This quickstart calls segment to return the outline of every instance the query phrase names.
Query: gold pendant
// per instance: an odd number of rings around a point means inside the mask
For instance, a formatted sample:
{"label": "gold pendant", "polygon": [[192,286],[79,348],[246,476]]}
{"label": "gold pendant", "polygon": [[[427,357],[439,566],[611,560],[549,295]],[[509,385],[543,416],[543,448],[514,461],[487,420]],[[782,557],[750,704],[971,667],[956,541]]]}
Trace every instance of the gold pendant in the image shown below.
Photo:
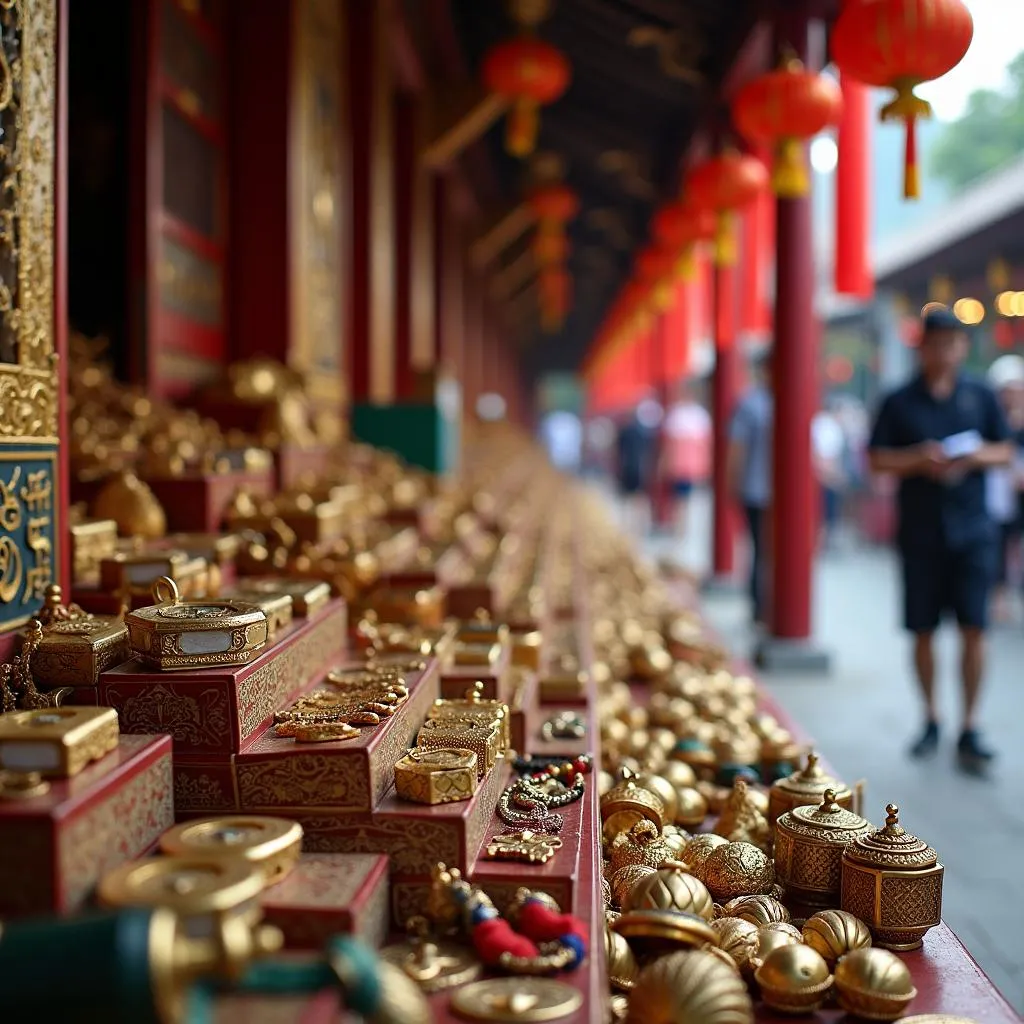
{"label": "gold pendant", "polygon": [[533,864],[543,864],[550,860],[563,845],[562,840],[558,837],[538,834],[528,830],[493,836],[486,849],[487,856],[492,859],[517,860]]}
{"label": "gold pendant", "polygon": [[452,942],[434,942],[424,938],[387,946],[380,950],[381,958],[399,968],[426,993],[433,993],[474,981],[481,973],[481,965],[470,951]]}

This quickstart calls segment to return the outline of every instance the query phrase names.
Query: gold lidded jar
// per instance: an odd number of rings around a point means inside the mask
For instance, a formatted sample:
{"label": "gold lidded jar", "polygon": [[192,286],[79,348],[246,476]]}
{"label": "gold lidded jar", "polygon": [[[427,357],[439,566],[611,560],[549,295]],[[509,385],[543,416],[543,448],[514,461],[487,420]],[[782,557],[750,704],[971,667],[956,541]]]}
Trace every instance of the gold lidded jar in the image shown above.
{"label": "gold lidded jar", "polygon": [[852,811],[838,805],[835,790],[826,789],[819,806],[798,806],[781,814],[775,822],[774,853],[776,880],[784,886],[788,895],[800,902],[815,906],[835,906],[839,898],[843,852],[854,840],[873,831],[872,824]]}
{"label": "gold lidded jar", "polygon": [[925,933],[940,923],[944,868],[938,861],[936,851],[921,840],[905,831],[899,823],[899,807],[891,803],[887,808],[886,824],[881,828],[857,839],[842,854],[840,907],[869,925],[876,945],[894,950],[911,950],[920,947]]}
{"label": "gold lidded jar", "polygon": [[820,804],[826,790],[832,790],[835,794],[834,800],[839,806],[853,810],[853,791],[844,783],[832,777],[820,767],[818,754],[812,752],[807,755],[806,765],[798,771],[774,783],[769,790],[768,823],[773,824],[781,814],[796,807]]}
{"label": "gold lidded jar", "polygon": [[617,836],[611,844],[609,853],[613,873],[630,864],[641,864],[657,869],[667,861],[674,859],[672,847],[666,841],[654,823],[646,819],[641,819],[626,832]]}

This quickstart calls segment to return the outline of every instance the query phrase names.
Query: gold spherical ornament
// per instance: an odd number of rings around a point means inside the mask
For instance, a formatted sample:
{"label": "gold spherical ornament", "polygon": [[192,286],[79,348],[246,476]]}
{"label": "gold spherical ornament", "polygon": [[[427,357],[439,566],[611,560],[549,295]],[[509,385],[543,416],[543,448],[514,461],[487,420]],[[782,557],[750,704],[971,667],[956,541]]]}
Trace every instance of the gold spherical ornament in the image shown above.
{"label": "gold spherical ornament", "polygon": [[767,893],[774,881],[774,870],[772,862],[763,851],[747,842],[730,842],[714,850],[704,864],[701,876],[714,898],[721,902],[741,896]]}
{"label": "gold spherical ornament", "polygon": [[610,773],[602,770],[598,774],[598,790],[599,796],[603,796],[614,787],[615,783],[614,776]]}
{"label": "gold spherical ornament", "polygon": [[691,766],[681,761],[671,759],[661,770],[660,774],[677,790],[695,787],[697,780],[696,774]]}
{"label": "gold spherical ornament", "polygon": [[610,905],[612,901],[612,894],[611,885],[608,877],[602,877],[601,881],[602,897],[603,902],[606,907]]}
{"label": "gold spherical ornament", "polygon": [[690,834],[678,826],[674,825],[666,825],[663,830],[662,837],[672,850],[674,859],[684,861],[683,853],[691,838]]}
{"label": "gold spherical ornament", "polygon": [[656,868],[643,864],[629,864],[614,872],[610,880],[612,892],[612,901],[615,906],[621,907],[626,899],[634,884],[643,878],[655,872]]}
{"label": "gold spherical ornament", "polygon": [[835,969],[835,983],[841,1007],[849,1013],[871,1020],[890,1021],[899,1019],[917,993],[909,969],[897,955],[880,948],[860,948],[847,953],[838,960]]}
{"label": "gold spherical ornament", "polygon": [[728,841],[723,837],[708,833],[693,836],[684,849],[683,859],[689,866],[691,873],[702,880],[706,862],[717,847],[726,845]]}
{"label": "gold spherical ornament", "polygon": [[866,925],[852,914],[838,910],[824,910],[815,914],[805,922],[802,931],[802,940],[824,957],[832,965],[841,957],[854,950],[869,947],[872,943],[870,931]]}
{"label": "gold spherical ornament", "polygon": [[634,987],[639,970],[637,963],[626,939],[606,925],[605,930],[605,948],[607,969],[610,983],[613,987],[622,991],[629,991]]}
{"label": "gold spherical ornament", "polygon": [[166,534],[167,524],[164,510],[151,488],[134,473],[126,470],[114,475],[104,483],[93,502],[92,516],[97,519],[111,519],[116,522],[119,535],[123,537],[141,537],[147,539],[158,539]]}
{"label": "gold spherical ornament", "polygon": [[672,849],[662,836],[661,831],[654,823],[646,819],[642,819],[634,824],[628,831],[617,836],[611,844],[609,853],[613,872],[629,864],[643,864],[653,868],[658,868],[667,860],[674,859]]}
{"label": "gold spherical ornament", "polygon": [[790,936],[796,942],[804,942],[801,930],[794,924],[783,922],[772,922],[762,926],[760,930],[771,932],[778,932]]}
{"label": "gold spherical ornament", "polygon": [[650,875],[646,875],[632,886],[622,906],[625,912],[637,910],[665,910],[692,913],[710,922],[714,916],[714,908],[710,893],[704,884],[691,874],[677,867],[663,867]]}
{"label": "gold spherical ornament", "polygon": [[702,824],[708,813],[707,801],[695,787],[684,787],[676,791],[678,804],[676,811],[675,823],[686,828],[695,828]]}
{"label": "gold spherical ornament", "polygon": [[613,1024],[625,1024],[628,1015],[629,1001],[628,996],[621,994],[615,994],[610,997],[609,1007],[611,1018]]}
{"label": "gold spherical ornament", "polygon": [[685,1021],[689,1024],[754,1024],[753,1006],[747,989],[741,978],[723,962],[707,951],[677,952],[661,958],[641,971],[631,998],[627,1024],[678,1024]]}
{"label": "gold spherical ornament", "polygon": [[676,738],[673,729],[655,726],[649,730],[652,743],[659,748],[666,757],[671,752],[674,747]]}
{"label": "gold spherical ornament", "polygon": [[722,916],[735,917],[749,922],[760,928],[775,922],[789,923],[792,919],[789,911],[777,898],[766,895],[753,895],[735,898],[727,902],[722,909]]}
{"label": "gold spherical ornament", "polygon": [[662,800],[666,822],[675,822],[678,810],[678,798],[676,788],[660,774],[656,774],[650,771],[646,771],[637,775],[634,780],[637,785],[651,792]]}
{"label": "gold spherical ornament", "polygon": [[755,949],[748,962],[748,967],[751,972],[756,971],[769,955],[777,949],[782,947],[800,944],[800,940],[789,933],[775,930],[768,927],[758,928]]}
{"label": "gold spherical ornament", "polygon": [[718,935],[720,948],[730,956],[738,969],[744,969],[756,952],[758,939],[758,928],[749,922],[737,918],[723,917],[712,922],[712,927]]}
{"label": "gold spherical ornament", "polygon": [[770,1007],[786,1013],[811,1013],[818,1009],[824,1002],[833,984],[828,965],[824,959],[810,947],[800,944],[777,947],[763,961],[753,975],[760,989],[763,1001]]}
{"label": "gold spherical ornament", "polygon": [[710,814],[721,814],[731,791],[728,787],[721,786],[711,780],[701,779],[696,783],[695,788],[705,798]]}

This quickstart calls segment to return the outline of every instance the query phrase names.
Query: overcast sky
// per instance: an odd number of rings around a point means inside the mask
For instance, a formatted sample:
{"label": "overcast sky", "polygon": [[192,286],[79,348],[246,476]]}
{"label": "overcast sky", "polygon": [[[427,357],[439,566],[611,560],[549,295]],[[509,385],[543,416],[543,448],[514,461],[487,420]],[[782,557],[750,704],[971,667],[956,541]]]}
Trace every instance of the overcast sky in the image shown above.
{"label": "overcast sky", "polygon": [[941,79],[921,86],[917,91],[933,104],[936,116],[944,120],[953,120],[962,113],[968,96],[974,90],[981,88],[998,88],[1005,80],[1005,70],[1010,61],[1024,48],[1024,4],[1019,0],[965,0],[974,18],[975,34],[971,49],[959,66]]}

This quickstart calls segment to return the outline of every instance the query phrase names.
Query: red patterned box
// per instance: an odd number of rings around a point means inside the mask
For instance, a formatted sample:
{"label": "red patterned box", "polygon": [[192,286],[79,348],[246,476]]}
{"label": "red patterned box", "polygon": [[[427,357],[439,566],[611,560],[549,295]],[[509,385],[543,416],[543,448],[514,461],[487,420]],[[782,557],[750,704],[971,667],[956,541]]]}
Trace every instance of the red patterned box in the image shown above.
{"label": "red patterned box", "polygon": [[173,532],[215,533],[221,529],[225,513],[236,491],[243,489],[256,497],[270,497],[274,491],[274,471],[269,465],[265,470],[233,470],[223,473],[193,473],[170,478],[147,478],[147,482],[165,510],[169,530]]}
{"label": "red patterned box", "polygon": [[122,736],[118,748],[71,779],[53,781],[48,792],[35,798],[0,802],[0,916],[74,912],[86,904],[100,876],[126,861],[143,855],[174,821],[170,738],[165,736]]}
{"label": "red patterned box", "polygon": [[470,620],[481,608],[489,616],[494,616],[496,612],[496,587],[489,578],[483,580],[473,579],[464,583],[456,583],[448,586],[447,599],[447,611],[449,615],[462,620]]}
{"label": "red patterned box", "polygon": [[267,890],[262,901],[266,921],[282,929],[287,949],[321,950],[332,934],[354,935],[376,949],[386,938],[389,922],[388,877],[387,856],[367,854],[314,854],[303,854],[293,871],[282,881]]}
{"label": "red patterned box", "polygon": [[193,754],[176,752],[173,759],[174,783],[174,805],[176,818],[214,815],[235,813],[240,809],[235,781],[234,768],[235,754]]}
{"label": "red patterned box", "polygon": [[117,708],[123,733],[165,732],[173,734],[176,753],[208,753],[227,754],[239,751],[260,734],[280,708],[344,657],[346,642],[346,609],[343,601],[333,600],[316,619],[295,621],[263,654],[245,666],[170,672],[151,671],[136,659],[101,675],[97,702]]}
{"label": "red patterned box", "polygon": [[505,643],[497,660],[489,664],[457,664],[452,662],[451,658],[446,659],[441,669],[440,695],[445,699],[462,699],[478,680],[484,684],[483,697],[490,700],[498,699],[507,700],[509,696],[506,691],[511,661],[511,646]]}
{"label": "red patterned box", "polygon": [[393,782],[395,764],[415,742],[415,736],[438,692],[436,662],[432,661],[420,676],[407,676],[411,695],[394,715],[375,727],[362,730],[358,738],[330,743],[298,743],[293,739],[275,736],[273,729],[268,729],[235,759],[235,776],[240,806],[244,811],[281,814],[312,809],[334,814],[370,811],[378,805]]}

